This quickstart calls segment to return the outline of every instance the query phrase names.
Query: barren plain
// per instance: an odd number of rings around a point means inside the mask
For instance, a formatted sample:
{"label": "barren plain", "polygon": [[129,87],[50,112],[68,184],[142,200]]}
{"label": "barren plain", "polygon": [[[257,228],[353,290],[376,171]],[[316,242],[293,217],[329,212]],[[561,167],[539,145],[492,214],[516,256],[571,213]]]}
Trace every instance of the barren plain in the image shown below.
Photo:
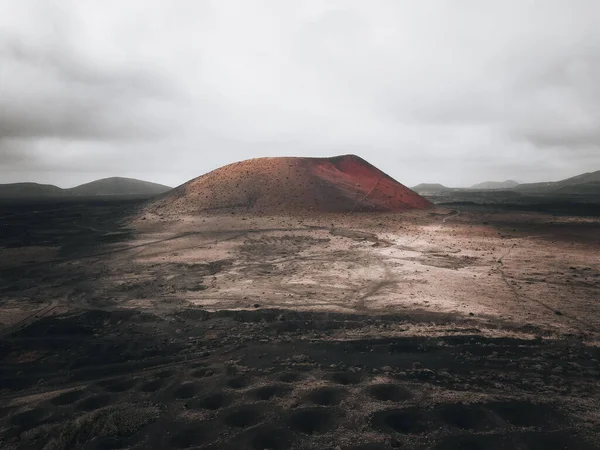
{"label": "barren plain", "polygon": [[401,213],[271,215],[226,211],[173,217],[140,210],[140,201],[79,201],[75,203],[0,206],[0,447],[7,449],[105,449],[109,448],[296,449],[520,449],[525,450],[596,449],[600,440],[600,351],[598,347],[600,319],[600,217],[456,207]]}

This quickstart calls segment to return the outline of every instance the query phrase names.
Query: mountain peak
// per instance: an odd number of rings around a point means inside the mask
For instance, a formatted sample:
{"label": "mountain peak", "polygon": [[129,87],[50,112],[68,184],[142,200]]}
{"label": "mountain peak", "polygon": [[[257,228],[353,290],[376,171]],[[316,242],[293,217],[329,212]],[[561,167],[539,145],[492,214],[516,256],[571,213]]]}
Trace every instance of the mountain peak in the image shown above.
{"label": "mountain peak", "polygon": [[208,211],[231,209],[260,212],[285,212],[308,211],[333,212],[368,211],[398,211],[428,208],[431,203],[356,155],[343,155],[327,158],[277,157],[251,159],[224,166],[190,181],[154,201],[148,209],[175,214],[192,214]]}

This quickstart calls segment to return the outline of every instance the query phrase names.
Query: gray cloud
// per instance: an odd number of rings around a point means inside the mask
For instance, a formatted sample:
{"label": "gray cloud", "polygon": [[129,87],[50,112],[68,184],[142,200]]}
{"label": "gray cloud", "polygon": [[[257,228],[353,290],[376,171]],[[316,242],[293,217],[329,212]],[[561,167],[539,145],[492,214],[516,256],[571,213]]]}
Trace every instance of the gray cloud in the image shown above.
{"label": "gray cloud", "polygon": [[546,67],[542,66],[533,76],[522,81],[519,90],[530,105],[530,117],[522,117],[520,122],[513,124],[516,137],[522,138],[539,148],[561,148],[572,153],[580,151],[586,154],[591,146],[600,149],[600,87],[597,82],[600,76],[600,43],[596,42],[594,46],[575,48],[572,53],[556,56]]}
{"label": "gray cloud", "polygon": [[522,137],[537,147],[544,148],[562,148],[566,151],[574,151],[587,152],[589,147],[600,148],[600,123],[598,123],[595,128],[589,129],[586,127],[577,127],[573,129],[556,129],[552,130],[546,129],[538,130],[522,131]]}
{"label": "gray cloud", "polygon": [[69,185],[107,175],[139,176],[175,185],[228,162],[258,156],[291,155],[319,156],[357,152],[408,185],[430,180],[452,185],[470,184],[487,179],[516,178],[523,182],[568,177],[600,165],[600,33],[595,18],[600,16],[600,3],[594,0],[548,0],[544,3],[516,0],[489,3],[476,0],[416,2],[342,0],[293,2],[277,0],[163,1],[157,0],[96,3],[71,0],[0,0],[0,183],[26,179]]}
{"label": "gray cloud", "polygon": [[2,139],[0,142],[0,165],[5,167],[13,169],[22,165],[27,166],[32,158],[31,150],[19,140],[7,139]]}
{"label": "gray cloud", "polygon": [[153,102],[158,104],[167,94],[166,90],[149,75],[130,71],[109,71],[99,67],[95,67],[71,55],[62,48],[36,48],[14,37],[0,36],[0,60],[2,64],[2,102],[0,106],[0,139],[15,138],[27,139],[48,138],[110,140],[156,137],[156,123],[149,126],[135,119],[136,112]]}

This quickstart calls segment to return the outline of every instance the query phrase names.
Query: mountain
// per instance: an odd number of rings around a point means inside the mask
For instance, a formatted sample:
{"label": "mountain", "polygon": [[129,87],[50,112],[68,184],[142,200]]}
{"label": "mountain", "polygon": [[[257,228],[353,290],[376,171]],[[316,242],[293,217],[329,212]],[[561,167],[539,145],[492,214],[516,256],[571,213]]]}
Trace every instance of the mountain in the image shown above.
{"label": "mountain", "polygon": [[0,184],[0,198],[20,198],[43,197],[54,197],[61,196],[64,190],[54,185],[41,184],[29,182],[22,183]]}
{"label": "mountain", "polygon": [[171,189],[170,187],[154,183],[127,178],[113,177],[90,182],[73,188],[65,189],[52,185],[48,185],[35,183],[22,183],[0,184],[0,198],[24,199],[43,198],[58,198],[78,196],[128,196],[132,195],[152,197],[163,193]]}
{"label": "mountain", "polygon": [[116,177],[112,177],[94,181],[89,183],[83,184],[76,187],[64,190],[66,194],[70,195],[87,196],[91,196],[100,195],[104,196],[121,195],[144,195],[153,196],[161,194],[170,190],[172,188],[160,184],[128,178]]}
{"label": "mountain", "polygon": [[470,187],[470,189],[479,190],[508,190],[513,189],[520,184],[513,180],[507,180],[502,182],[488,181],[476,184]]}
{"label": "mountain", "polygon": [[445,186],[441,184],[433,183],[422,183],[413,187],[412,190],[420,194],[437,193],[452,191],[453,189]]}
{"label": "mountain", "polygon": [[540,194],[547,193],[578,194],[600,194],[600,171],[586,173],[573,177],[555,182],[532,183],[522,184],[516,187],[515,190],[525,193],[536,193]]}
{"label": "mountain", "polygon": [[236,210],[268,213],[310,211],[331,212],[400,211],[430,208],[431,203],[356,155],[344,155],[330,158],[273,157],[252,159],[227,165],[192,180],[153,200],[146,208],[146,212],[171,215],[191,215],[207,211]]}

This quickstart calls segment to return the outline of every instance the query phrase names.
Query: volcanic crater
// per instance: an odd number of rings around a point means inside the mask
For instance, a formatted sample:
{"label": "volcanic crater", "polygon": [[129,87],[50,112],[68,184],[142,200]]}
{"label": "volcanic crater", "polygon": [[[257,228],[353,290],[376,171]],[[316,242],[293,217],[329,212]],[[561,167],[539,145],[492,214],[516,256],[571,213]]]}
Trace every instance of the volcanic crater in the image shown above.
{"label": "volcanic crater", "polygon": [[194,214],[205,212],[238,209],[255,213],[287,213],[297,211],[336,212],[389,212],[428,208],[432,206],[430,202],[358,156],[352,154],[328,158],[272,157],[251,159],[224,166],[190,181],[161,196],[148,205],[146,211],[159,214]]}

